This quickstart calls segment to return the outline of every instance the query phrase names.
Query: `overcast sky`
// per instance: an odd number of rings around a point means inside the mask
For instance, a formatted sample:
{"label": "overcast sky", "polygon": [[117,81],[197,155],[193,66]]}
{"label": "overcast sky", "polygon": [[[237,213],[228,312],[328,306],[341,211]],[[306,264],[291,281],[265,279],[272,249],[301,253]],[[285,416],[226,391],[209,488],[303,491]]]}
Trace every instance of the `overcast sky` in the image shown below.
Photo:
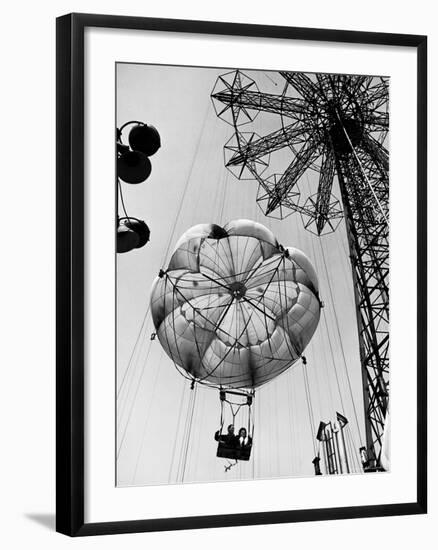
{"label": "overcast sky", "polygon": [[[305,230],[299,213],[281,221],[266,217],[256,204],[257,186],[254,181],[239,181],[224,167],[223,146],[232,135],[232,128],[216,116],[209,96],[218,76],[228,70],[216,69],[117,64],[117,126],[134,119],[155,125],[161,134],[162,147],[152,158],[152,174],[145,183],[138,185],[122,184],[128,213],[146,221],[151,230],[151,240],[144,248],[117,256],[117,379],[118,383],[117,480],[119,486],[257,478],[313,475],[314,446],[301,362],[256,392],[253,459],[225,473],[223,461],[215,457],[214,432],[219,428],[220,410],[218,391],[200,386],[192,392],[188,382],[178,373],[157,339],[150,341],[153,326],[148,307],[152,282],[161,267],[165,269],[178,238],[190,227],[199,223],[225,223],[233,219],[248,218],[267,225],[283,245],[299,248],[311,259],[319,277],[321,297],[325,305],[317,331],[305,352],[315,432],[320,421],[335,420],[336,410],[348,417],[351,436],[356,447],[364,443],[362,389],[352,282],[344,223],[333,234],[319,238]],[[281,94],[283,79],[276,73],[244,71],[256,81],[261,91]],[[262,114],[254,123],[254,130],[262,135],[281,127],[280,116]],[[299,184],[303,199],[316,192],[318,175],[310,169]],[[285,149],[277,154],[267,174],[283,163],[284,167],[292,160],[292,151]],[[189,418],[193,408],[193,418],[189,435]],[[347,370],[352,390],[348,387]]]}

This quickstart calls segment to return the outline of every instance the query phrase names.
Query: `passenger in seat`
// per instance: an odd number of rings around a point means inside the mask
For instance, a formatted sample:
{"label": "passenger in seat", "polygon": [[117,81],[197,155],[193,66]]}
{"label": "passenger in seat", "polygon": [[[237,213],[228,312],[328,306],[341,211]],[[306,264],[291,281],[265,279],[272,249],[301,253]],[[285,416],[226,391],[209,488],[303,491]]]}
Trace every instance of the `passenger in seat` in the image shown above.
{"label": "passenger in seat", "polygon": [[215,433],[215,440],[220,442],[224,444],[225,446],[230,447],[236,447],[238,443],[238,439],[234,432],[234,426],[235,425],[231,424],[227,427],[227,434],[221,434],[219,430]]}

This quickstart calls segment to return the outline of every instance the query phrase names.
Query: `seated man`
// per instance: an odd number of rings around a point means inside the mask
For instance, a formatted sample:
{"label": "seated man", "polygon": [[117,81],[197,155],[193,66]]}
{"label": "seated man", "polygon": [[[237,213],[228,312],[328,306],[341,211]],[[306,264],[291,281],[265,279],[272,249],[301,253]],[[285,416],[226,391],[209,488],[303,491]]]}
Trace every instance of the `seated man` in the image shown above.
{"label": "seated man", "polygon": [[215,433],[215,440],[227,447],[234,448],[237,446],[238,439],[236,435],[234,433],[234,426],[235,425],[231,424],[227,427],[227,434],[221,434],[219,430]]}

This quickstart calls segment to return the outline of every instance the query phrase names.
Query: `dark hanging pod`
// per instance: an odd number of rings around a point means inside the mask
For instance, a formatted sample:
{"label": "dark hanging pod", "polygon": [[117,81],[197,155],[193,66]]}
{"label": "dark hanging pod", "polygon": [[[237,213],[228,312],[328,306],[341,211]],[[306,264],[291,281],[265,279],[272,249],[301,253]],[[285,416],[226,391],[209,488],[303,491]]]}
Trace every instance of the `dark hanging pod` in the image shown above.
{"label": "dark hanging pod", "polygon": [[140,151],[149,157],[155,154],[161,146],[160,134],[154,126],[143,124],[138,124],[131,129],[129,135],[128,140],[131,148],[135,151]]}
{"label": "dark hanging pod", "polygon": [[149,177],[152,169],[151,162],[145,154],[139,151],[127,151],[122,153],[117,160],[117,170],[119,178],[127,183],[134,184],[142,183],[144,181]]}
{"label": "dark hanging pod", "polygon": [[146,223],[142,220],[134,218],[129,218],[124,221],[125,226],[132,230],[136,232],[139,238],[139,241],[135,248],[140,248],[144,246],[150,239],[150,230]]}
{"label": "dark hanging pod", "polygon": [[129,151],[130,150],[128,145],[125,145],[120,142],[117,142],[117,153],[120,155]]}
{"label": "dark hanging pod", "polygon": [[123,224],[118,226],[117,231],[117,253],[123,253],[128,252],[138,247],[139,242],[140,238],[137,232]]}

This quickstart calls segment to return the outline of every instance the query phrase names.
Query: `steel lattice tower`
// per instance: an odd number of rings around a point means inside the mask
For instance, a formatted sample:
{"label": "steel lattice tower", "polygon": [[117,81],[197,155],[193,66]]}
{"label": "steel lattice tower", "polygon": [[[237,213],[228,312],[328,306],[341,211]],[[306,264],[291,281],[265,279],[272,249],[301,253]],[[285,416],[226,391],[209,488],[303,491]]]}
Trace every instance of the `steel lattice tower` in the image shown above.
{"label": "steel lattice tower", "polygon": [[[306,228],[320,236],[335,229],[343,216],[346,225],[354,284],[364,395],[367,452],[371,469],[379,468],[384,424],[388,403],[389,369],[389,253],[388,230],[389,201],[388,152],[385,148],[389,122],[388,101],[388,79],[378,77],[280,72],[285,85],[282,94],[261,93],[253,80],[239,70],[219,76],[211,96],[218,116],[234,126],[234,136],[225,146],[225,164],[240,178],[250,177],[260,184],[257,200],[267,216],[285,217],[294,211],[301,214]],[[241,130],[245,123],[249,128],[260,111],[281,116],[281,128],[261,137],[254,132]],[[288,167],[280,174],[265,176],[269,162],[269,155],[285,147],[290,148],[292,159]],[[298,182],[308,169],[319,171],[318,191],[301,204]],[[342,206],[331,193],[335,175],[339,184]]]}

